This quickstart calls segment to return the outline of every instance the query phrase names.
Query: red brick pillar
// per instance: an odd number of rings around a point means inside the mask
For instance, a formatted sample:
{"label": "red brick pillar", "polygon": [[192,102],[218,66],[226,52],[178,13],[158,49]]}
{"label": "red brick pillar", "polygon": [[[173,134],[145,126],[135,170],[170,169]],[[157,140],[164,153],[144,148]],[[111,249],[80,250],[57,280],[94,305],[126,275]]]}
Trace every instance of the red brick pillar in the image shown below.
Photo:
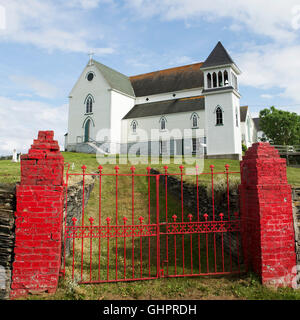
{"label": "red brick pillar", "polygon": [[57,141],[53,141],[54,131],[40,131],[37,139],[31,147],[28,154],[21,157],[21,182],[17,187],[16,231],[15,244],[11,291],[11,298],[13,298],[31,293],[47,292],[52,293],[56,290],[58,281],[61,257],[61,239],[63,204],[63,181],[64,159],[60,152]]}
{"label": "red brick pillar", "polygon": [[241,184],[239,187],[242,224],[242,233],[245,263],[256,273],[260,276],[263,284],[275,286],[292,286],[292,281],[295,276],[293,269],[296,265],[295,240],[293,221],[291,187],[287,184],[286,165],[286,160],[280,158],[278,151],[267,143],[256,143],[247,151],[241,162]]}

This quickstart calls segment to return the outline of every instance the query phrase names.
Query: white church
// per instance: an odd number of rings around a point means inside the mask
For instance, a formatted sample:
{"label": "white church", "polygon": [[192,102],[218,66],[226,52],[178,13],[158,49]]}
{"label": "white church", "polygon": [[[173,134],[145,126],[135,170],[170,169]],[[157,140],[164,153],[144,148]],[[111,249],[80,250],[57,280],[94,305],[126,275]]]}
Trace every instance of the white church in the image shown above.
{"label": "white church", "polygon": [[68,132],[65,136],[65,150],[87,153],[93,153],[100,152],[108,154],[118,153],[122,154],[131,153],[158,155],[178,155],[203,153],[206,158],[223,158],[240,159],[242,154],[242,143],[248,147],[258,140],[257,133],[258,119],[252,119],[248,106],[240,107],[240,96],[238,82],[238,78],[241,72],[222,44],[219,42],[204,62],[177,67],[129,77],[92,59],[88,63],[72,90],[69,97]]}

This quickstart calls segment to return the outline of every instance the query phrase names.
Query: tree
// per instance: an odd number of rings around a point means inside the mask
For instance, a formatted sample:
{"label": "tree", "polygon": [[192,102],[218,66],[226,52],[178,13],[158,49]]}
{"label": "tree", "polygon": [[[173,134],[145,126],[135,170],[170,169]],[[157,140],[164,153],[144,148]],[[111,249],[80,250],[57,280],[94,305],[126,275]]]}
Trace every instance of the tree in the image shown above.
{"label": "tree", "polygon": [[298,114],[276,109],[273,105],[270,109],[266,108],[266,109],[260,111],[260,126],[261,130],[265,133],[267,140],[268,140],[276,145],[295,145],[300,144],[300,117]]}

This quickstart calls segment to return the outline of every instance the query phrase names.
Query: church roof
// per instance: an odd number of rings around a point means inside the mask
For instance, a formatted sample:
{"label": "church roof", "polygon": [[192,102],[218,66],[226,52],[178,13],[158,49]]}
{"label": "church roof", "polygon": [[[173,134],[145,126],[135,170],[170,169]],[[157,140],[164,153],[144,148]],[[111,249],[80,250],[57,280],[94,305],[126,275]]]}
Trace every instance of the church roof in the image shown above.
{"label": "church roof", "polygon": [[94,60],[93,61],[94,65],[96,66],[108,83],[111,87],[112,88],[117,90],[123,93],[127,94],[131,96],[135,96],[130,80],[127,76],[121,73],[102,64]]}
{"label": "church roof", "polygon": [[202,66],[202,68],[212,67],[230,64],[235,64],[234,62],[220,41],[219,41],[216,46],[205,61]]}
{"label": "church roof", "polygon": [[203,63],[197,63],[163,70],[129,77],[134,90],[136,97],[139,97],[169,92],[173,92],[188,89],[199,88],[204,86],[204,78],[202,70],[199,70]]}
{"label": "church roof", "polygon": [[245,122],[246,120],[246,118],[248,110],[248,106],[241,106],[240,109],[240,120],[241,122]]}
{"label": "church roof", "polygon": [[205,104],[204,96],[199,96],[195,97],[177,99],[148,103],[140,104],[136,105],[127,113],[123,119],[130,119],[144,117],[169,114],[181,112],[188,112],[200,110],[204,110]]}

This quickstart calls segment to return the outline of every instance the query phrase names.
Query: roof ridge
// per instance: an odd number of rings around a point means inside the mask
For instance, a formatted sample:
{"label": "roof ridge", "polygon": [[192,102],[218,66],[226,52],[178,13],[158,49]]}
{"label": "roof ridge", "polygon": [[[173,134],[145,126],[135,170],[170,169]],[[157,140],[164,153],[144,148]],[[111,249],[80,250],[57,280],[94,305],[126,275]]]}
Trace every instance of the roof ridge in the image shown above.
{"label": "roof ridge", "polygon": [[97,61],[93,59],[92,61],[95,62],[100,65],[105,67],[106,68],[111,70],[119,74],[120,75],[121,75],[129,79],[130,78],[126,75],[112,68]]}
{"label": "roof ridge", "polygon": [[154,71],[141,74],[130,76],[129,77],[130,80],[134,78],[137,78],[143,76],[149,75],[163,71],[175,70],[177,69],[184,68],[192,66],[198,65],[202,66],[203,62],[196,62],[198,63],[194,63],[186,65],[174,67],[169,68],[165,69],[162,69]]}

